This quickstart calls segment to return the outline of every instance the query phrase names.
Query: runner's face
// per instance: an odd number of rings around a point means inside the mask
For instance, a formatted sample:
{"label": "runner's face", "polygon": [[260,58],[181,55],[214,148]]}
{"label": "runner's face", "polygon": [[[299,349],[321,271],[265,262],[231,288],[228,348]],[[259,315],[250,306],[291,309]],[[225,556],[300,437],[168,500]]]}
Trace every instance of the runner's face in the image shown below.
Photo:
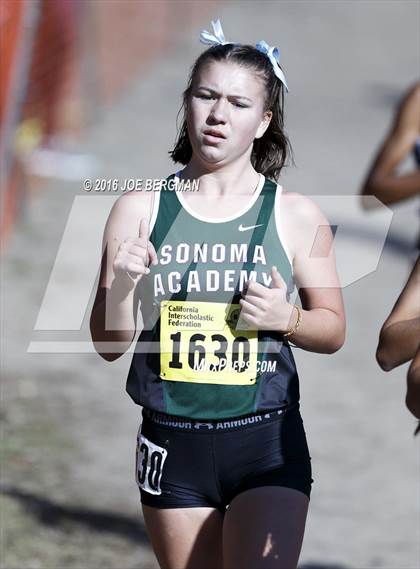
{"label": "runner's face", "polygon": [[[247,153],[251,154],[253,140],[262,136],[267,128],[271,117],[271,112],[264,113],[264,84],[252,70],[240,66],[234,63],[222,62],[210,62],[202,67],[195,79],[192,86],[192,91],[187,110],[187,122],[188,132],[193,152],[200,160],[208,164],[219,165],[225,164]],[[214,131],[213,135],[208,131]]]}

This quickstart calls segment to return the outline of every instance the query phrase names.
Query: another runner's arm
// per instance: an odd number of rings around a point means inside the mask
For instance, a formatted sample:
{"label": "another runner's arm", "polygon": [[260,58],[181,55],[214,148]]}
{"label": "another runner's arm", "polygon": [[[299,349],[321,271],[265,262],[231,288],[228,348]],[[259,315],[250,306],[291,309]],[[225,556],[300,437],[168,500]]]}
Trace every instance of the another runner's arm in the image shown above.
{"label": "another runner's arm", "polygon": [[107,221],[103,236],[102,259],[99,283],[90,320],[91,336],[97,352],[107,361],[113,361],[125,353],[133,341],[136,331],[136,322],[138,310],[138,296],[135,292],[137,282],[150,270],[146,268],[150,262],[157,263],[156,253],[148,238],[148,220],[150,216],[151,198],[147,195],[136,193],[127,193],[120,197],[114,205]]}
{"label": "another runner's arm", "polygon": [[[391,130],[382,145],[367,176],[361,191],[362,196],[374,195],[385,204],[389,205],[411,197],[420,192],[420,170],[399,176],[396,172],[397,167],[412,150],[420,131],[420,82],[408,92],[400,105],[392,126]],[[362,200],[363,205],[368,208],[372,206],[372,202],[368,200]]]}
{"label": "another runner's arm", "polygon": [[289,248],[293,257],[293,266],[295,282],[298,289],[302,304],[302,319],[298,328],[290,339],[293,344],[306,350],[321,353],[333,353],[342,347],[345,339],[345,315],[340,283],[337,275],[332,232],[328,221],[315,203],[307,197],[295,193],[286,195],[287,210],[283,217],[288,220],[286,224],[286,235]]}
{"label": "another runner's arm", "polygon": [[420,347],[419,347],[410,365],[407,376],[407,386],[406,403],[407,407],[414,416],[418,419],[420,419]]}
{"label": "another runner's arm", "polygon": [[378,347],[376,354],[376,358],[381,368],[387,372],[402,364],[412,359],[415,355],[419,347],[420,331],[420,257],[416,263],[405,286],[391,312],[381,329]]}

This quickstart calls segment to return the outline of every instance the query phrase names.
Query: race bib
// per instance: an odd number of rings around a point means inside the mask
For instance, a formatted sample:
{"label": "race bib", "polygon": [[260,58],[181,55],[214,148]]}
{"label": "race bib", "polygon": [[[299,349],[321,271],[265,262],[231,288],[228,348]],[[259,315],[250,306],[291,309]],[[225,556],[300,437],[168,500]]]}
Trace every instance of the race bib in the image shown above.
{"label": "race bib", "polygon": [[145,491],[158,496],[162,493],[160,485],[164,463],[168,454],[166,449],[155,444],[141,434],[138,435],[136,469],[136,478],[138,486]]}
{"label": "race bib", "polygon": [[235,330],[240,311],[240,305],[210,302],[180,301],[161,301],[160,322],[160,340],[161,354],[160,358],[161,374],[162,380],[201,383],[239,385],[248,385],[255,383],[257,372],[258,346],[258,330]]}

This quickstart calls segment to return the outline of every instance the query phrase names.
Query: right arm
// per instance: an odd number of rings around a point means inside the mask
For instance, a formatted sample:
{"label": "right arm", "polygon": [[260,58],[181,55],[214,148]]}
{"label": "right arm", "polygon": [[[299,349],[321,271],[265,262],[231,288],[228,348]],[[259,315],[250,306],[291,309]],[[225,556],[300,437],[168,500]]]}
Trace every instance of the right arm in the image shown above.
{"label": "right arm", "polygon": [[[361,196],[368,196],[373,195],[386,205],[390,205],[412,197],[420,192],[420,170],[404,175],[396,175],[396,168],[412,150],[420,131],[420,83],[417,83],[404,98],[400,105],[390,132],[383,143],[361,189]],[[372,206],[371,201],[362,199],[362,205],[368,209]]]}
{"label": "right arm", "polygon": [[114,361],[126,352],[133,340],[136,332],[136,320],[138,309],[138,296],[135,292],[137,283],[149,272],[148,266],[150,262],[157,265],[157,255],[148,237],[148,222],[152,196],[135,192],[131,192],[121,196],[113,206],[104,230],[100,276],[96,295],[90,319],[90,331],[96,351],[107,361]]}

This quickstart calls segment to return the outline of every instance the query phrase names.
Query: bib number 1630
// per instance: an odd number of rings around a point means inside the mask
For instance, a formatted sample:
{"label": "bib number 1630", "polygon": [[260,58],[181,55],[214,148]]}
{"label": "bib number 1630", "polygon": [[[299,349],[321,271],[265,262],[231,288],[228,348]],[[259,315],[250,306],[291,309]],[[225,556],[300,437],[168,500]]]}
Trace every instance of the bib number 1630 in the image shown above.
{"label": "bib number 1630", "polygon": [[[205,334],[196,333],[190,336],[188,344],[188,364],[191,370],[203,369],[205,363],[208,359],[209,354],[206,354],[206,339],[208,344],[208,339]],[[240,373],[245,371],[249,367],[250,353],[250,344],[248,338],[240,336],[234,339],[232,343],[230,367]],[[217,344],[211,354],[219,360],[215,363],[211,363],[207,366],[209,371],[220,371],[226,368],[228,364],[227,352],[229,343],[226,337],[221,334],[212,334],[210,338],[212,342]],[[169,362],[169,367],[175,369],[182,369],[184,364],[180,361],[181,341],[181,332],[177,332],[169,335],[173,343],[172,358]]]}

